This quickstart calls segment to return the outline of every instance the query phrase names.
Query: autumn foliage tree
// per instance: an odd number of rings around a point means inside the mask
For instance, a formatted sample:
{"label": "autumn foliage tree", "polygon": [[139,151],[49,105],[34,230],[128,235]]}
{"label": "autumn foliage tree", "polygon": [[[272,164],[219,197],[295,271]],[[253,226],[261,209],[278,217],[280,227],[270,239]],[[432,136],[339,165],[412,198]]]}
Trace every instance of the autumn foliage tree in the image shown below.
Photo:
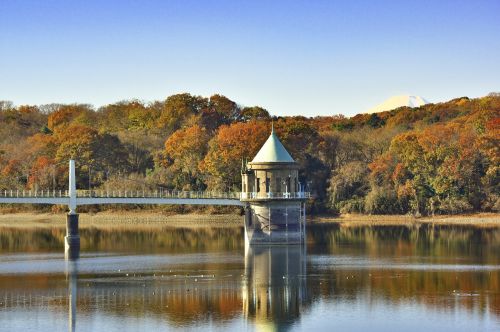
{"label": "autumn foliage tree", "polygon": [[36,190],[39,188],[43,188],[47,190],[51,189],[55,191],[56,185],[56,179],[57,169],[54,160],[50,159],[46,156],[39,156],[35,161],[32,166],[28,180],[28,186],[32,189]]}
{"label": "autumn foliage tree", "polygon": [[209,137],[206,129],[197,125],[188,128],[179,130],[169,137],[165,143],[165,161],[164,166],[171,169],[172,175],[172,185],[176,188],[180,188],[184,190],[201,190],[205,189],[203,173],[200,170],[200,163],[204,158],[208,148],[207,144]]}
{"label": "autumn foliage tree", "polygon": [[445,124],[436,124],[422,130],[402,134],[394,138],[388,153],[376,159],[370,166],[373,183],[372,190],[376,190],[381,186],[395,191],[403,209],[416,214],[453,213],[466,212],[480,209],[486,196],[482,182],[487,172],[489,161],[480,148],[481,135],[471,127],[458,121]]}
{"label": "autumn foliage tree", "polygon": [[95,120],[95,115],[90,105],[82,105],[74,104],[72,105],[62,105],[57,108],[57,110],[49,114],[47,121],[47,126],[49,130],[54,131],[57,127],[62,126],[66,126],[73,123],[78,123],[82,125],[88,125],[92,124]]}
{"label": "autumn foliage tree", "polygon": [[199,96],[194,96],[187,93],[179,94],[168,97],[164,103],[160,106],[160,114],[156,124],[158,128],[170,134],[174,132],[191,119],[193,119],[197,117],[203,109],[207,107],[208,101],[207,99]]}
{"label": "autumn foliage tree", "polygon": [[210,141],[208,152],[201,165],[201,169],[207,173],[207,183],[210,189],[223,190],[239,190],[241,182],[241,168],[242,160],[251,159],[257,152],[270,134],[270,128],[268,123],[260,121],[252,121],[248,122],[240,122],[220,127],[215,137]]}

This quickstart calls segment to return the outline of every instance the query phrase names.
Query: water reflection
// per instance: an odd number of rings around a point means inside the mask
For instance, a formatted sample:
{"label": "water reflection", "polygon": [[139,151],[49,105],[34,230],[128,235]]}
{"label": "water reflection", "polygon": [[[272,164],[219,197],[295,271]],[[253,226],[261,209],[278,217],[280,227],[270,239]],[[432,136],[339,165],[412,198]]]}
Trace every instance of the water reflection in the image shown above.
{"label": "water reflection", "polygon": [[[126,296],[125,301],[127,307],[132,303],[136,302],[147,294],[154,295],[158,292],[160,300],[152,303],[142,303],[145,310],[160,311],[165,310],[167,315],[173,321],[181,322],[184,315],[187,321],[197,314],[193,311],[209,307],[218,312],[217,316],[223,317],[224,309],[216,307],[213,303],[207,306],[202,304],[206,298],[212,299],[222,298],[228,304],[235,304],[242,303],[242,311],[246,319],[252,321],[257,329],[282,331],[287,330],[300,318],[302,307],[306,302],[307,293],[306,264],[306,248],[300,244],[290,246],[245,246],[245,272],[241,287],[241,297],[239,301],[236,295],[237,287],[225,287],[218,296],[207,289],[216,286],[218,282],[213,282],[214,276],[207,276],[199,275],[179,283],[170,278],[169,285],[164,285],[142,284],[142,288],[133,283],[126,290],[121,283],[126,280],[115,280],[115,290],[110,296],[109,292],[101,295],[102,299],[98,306],[105,310],[113,311],[120,307],[120,301],[112,300],[117,293],[119,298]],[[79,260],[66,260],[66,267],[65,272],[67,285],[68,323],[68,331],[72,332],[76,331],[78,299],[78,268]],[[80,299],[82,304],[88,302],[88,297],[95,298],[96,294],[90,294],[86,291],[82,295],[86,298]],[[198,282],[199,278],[201,283],[195,286],[193,281]],[[170,303],[171,310],[166,310],[161,308],[168,308]],[[228,301],[231,297],[237,301]],[[178,279],[186,279],[180,275]]]}
{"label": "water reflection", "polygon": [[246,318],[255,322],[256,327],[266,330],[287,330],[294,322],[300,318],[301,306],[306,297],[306,258],[305,247],[300,245],[290,246],[246,246],[245,251],[245,281],[242,288],[243,311]]}
{"label": "water reflection", "polygon": [[[111,252],[116,253],[180,253],[191,252],[195,253],[234,250],[242,250],[244,245],[243,227],[215,228],[206,227],[198,228],[158,227],[118,227],[88,228],[80,228],[81,248],[81,253],[90,252],[107,253]],[[65,228],[37,228],[29,229],[4,227],[0,229],[0,253],[11,252],[15,253],[24,252],[64,252],[64,237],[66,233]]]}
{"label": "water reflection", "polygon": [[66,278],[68,285],[68,331],[73,332],[76,330],[77,301],[78,295],[78,260],[70,260],[66,259]]}
{"label": "water reflection", "polygon": [[80,259],[66,262],[58,244],[63,243],[64,233],[53,230],[13,231],[0,230],[0,329],[19,330],[28,325],[40,331],[68,330],[73,331],[94,329],[106,332],[111,325],[116,330],[140,330],[183,328],[194,330],[238,330],[245,329],[286,330],[305,329],[314,325],[342,330],[362,329],[364,325],[374,331],[405,328],[419,325],[402,325],[406,318],[421,321],[432,330],[439,324],[457,330],[483,330],[500,326],[500,229],[476,229],[464,227],[371,227],[345,228],[334,226],[309,227],[307,255],[304,246],[264,246],[245,247],[239,229],[166,230],[86,230],[88,237],[82,243],[85,249]]}
{"label": "water reflection", "polygon": [[[224,318],[224,311],[237,312],[238,308],[233,306],[240,306],[245,318],[259,330],[285,331],[289,329],[300,317],[302,307],[306,302],[307,293],[306,274],[306,248],[300,244],[290,246],[250,246],[245,248],[244,272],[241,288],[241,299],[236,295],[237,287],[228,287],[226,280],[223,288],[213,275],[178,276],[170,276],[167,282],[158,283],[148,274],[140,276],[141,284],[114,276],[112,293],[109,292],[110,281],[105,282],[105,286],[94,285],[92,291],[86,290],[79,297],[78,286],[78,273],[86,274],[85,265],[83,271],[79,271],[79,259],[65,261],[65,273],[67,285],[68,331],[72,332],[76,331],[78,303],[83,304],[96,301],[95,306],[107,311],[113,312],[118,309],[129,311],[131,302],[137,310],[139,301],[145,311],[164,312],[169,320],[181,325],[191,322],[192,318],[212,309],[215,317]],[[145,295],[149,295],[153,299],[145,300]],[[218,308],[216,302],[225,303]],[[99,292],[100,287],[108,291]],[[158,295],[155,301],[152,295]],[[203,304],[208,299],[210,303]],[[235,317],[229,313],[229,317]]]}

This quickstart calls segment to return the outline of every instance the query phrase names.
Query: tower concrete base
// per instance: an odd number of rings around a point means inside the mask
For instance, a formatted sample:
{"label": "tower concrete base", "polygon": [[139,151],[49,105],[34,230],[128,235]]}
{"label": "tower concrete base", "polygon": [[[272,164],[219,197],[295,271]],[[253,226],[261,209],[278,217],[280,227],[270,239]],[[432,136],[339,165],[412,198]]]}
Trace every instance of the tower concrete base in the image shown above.
{"label": "tower concrete base", "polygon": [[304,242],[305,236],[305,221],[304,204],[299,201],[273,201],[269,202],[253,202],[248,204],[245,210],[245,228],[246,242],[251,245],[256,244],[299,244]]}

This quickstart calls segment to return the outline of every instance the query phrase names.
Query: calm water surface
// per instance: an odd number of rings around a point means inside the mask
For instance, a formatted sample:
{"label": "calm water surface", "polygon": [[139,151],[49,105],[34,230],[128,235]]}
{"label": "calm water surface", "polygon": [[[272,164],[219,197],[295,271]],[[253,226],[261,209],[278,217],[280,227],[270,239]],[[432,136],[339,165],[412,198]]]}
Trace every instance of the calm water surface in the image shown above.
{"label": "calm water surface", "polygon": [[244,247],[243,229],[162,229],[134,231],[102,229],[81,230],[82,250],[81,258],[75,261],[65,261],[63,251],[64,230],[33,230],[0,229],[0,331],[158,331],[182,329],[190,330],[371,331],[500,331],[500,229],[477,229],[465,227],[375,227],[341,228],[336,225],[308,227],[308,246]]}

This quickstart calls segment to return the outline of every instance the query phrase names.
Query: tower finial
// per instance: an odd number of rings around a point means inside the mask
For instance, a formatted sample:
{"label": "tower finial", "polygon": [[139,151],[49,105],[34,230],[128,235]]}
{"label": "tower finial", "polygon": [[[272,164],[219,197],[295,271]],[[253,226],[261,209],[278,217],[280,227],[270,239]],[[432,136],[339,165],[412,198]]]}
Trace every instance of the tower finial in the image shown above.
{"label": "tower finial", "polygon": [[274,119],[272,119],[272,127],[271,134],[275,133],[274,132]]}

